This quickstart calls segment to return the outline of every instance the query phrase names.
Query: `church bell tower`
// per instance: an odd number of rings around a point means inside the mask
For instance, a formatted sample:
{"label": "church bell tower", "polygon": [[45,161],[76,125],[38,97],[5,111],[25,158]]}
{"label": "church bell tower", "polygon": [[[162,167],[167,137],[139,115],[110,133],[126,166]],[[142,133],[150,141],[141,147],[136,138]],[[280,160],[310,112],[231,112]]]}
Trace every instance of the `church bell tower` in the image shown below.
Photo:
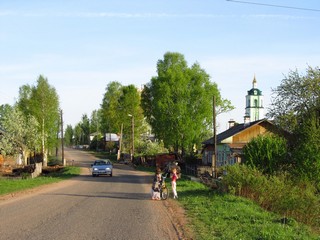
{"label": "church bell tower", "polygon": [[257,88],[257,81],[255,75],[252,84],[252,89],[247,92],[246,98],[246,102],[245,115],[244,117],[246,122],[249,120],[251,122],[259,120],[263,118],[264,118],[264,114],[263,99],[262,91]]}

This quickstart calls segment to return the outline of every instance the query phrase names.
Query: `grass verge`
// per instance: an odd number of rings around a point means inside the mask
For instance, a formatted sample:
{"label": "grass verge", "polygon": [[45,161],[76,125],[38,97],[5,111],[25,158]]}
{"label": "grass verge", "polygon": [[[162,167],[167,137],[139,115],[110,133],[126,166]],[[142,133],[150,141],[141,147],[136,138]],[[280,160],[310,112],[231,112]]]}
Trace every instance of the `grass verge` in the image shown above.
{"label": "grass verge", "polygon": [[190,225],[197,239],[258,239],[282,240],[283,239],[320,239],[316,234],[312,233],[310,228],[305,225],[299,223],[292,219],[285,219],[281,216],[267,211],[263,209],[251,200],[244,198],[228,194],[221,194],[212,190],[200,183],[183,178],[178,180],[177,185],[177,189],[180,203],[185,209],[188,216],[191,220]]}
{"label": "grass verge", "polygon": [[65,180],[78,175],[80,174],[80,168],[78,167],[69,166],[64,168],[57,172],[53,172],[45,176],[40,176],[36,178],[30,179],[32,178],[20,179],[14,179],[0,178],[0,195],[2,195],[15,192],[33,188],[43,185],[58,182],[62,180]]}

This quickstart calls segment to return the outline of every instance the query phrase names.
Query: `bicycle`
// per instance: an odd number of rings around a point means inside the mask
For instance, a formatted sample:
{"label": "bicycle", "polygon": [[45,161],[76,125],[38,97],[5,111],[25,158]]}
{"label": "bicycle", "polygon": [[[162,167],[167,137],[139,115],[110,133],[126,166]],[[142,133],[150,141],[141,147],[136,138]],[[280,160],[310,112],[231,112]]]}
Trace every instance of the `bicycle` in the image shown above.
{"label": "bicycle", "polygon": [[160,197],[162,200],[166,200],[169,196],[169,191],[165,183],[165,179],[167,178],[167,174],[162,176],[163,179],[160,186]]}

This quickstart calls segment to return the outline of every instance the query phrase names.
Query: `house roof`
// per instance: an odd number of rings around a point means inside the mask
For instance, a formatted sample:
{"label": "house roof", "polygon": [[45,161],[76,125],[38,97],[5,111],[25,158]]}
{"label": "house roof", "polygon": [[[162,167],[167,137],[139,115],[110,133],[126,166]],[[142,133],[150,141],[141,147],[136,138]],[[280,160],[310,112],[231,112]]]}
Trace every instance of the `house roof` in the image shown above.
{"label": "house roof", "polygon": [[[226,139],[239,133],[253,126],[261,123],[262,122],[267,122],[273,125],[274,124],[270,121],[266,119],[263,119],[255,121],[254,122],[238,124],[217,135],[217,142],[218,144],[225,139]],[[213,145],[213,137],[203,142],[202,143],[202,144],[207,145]]]}

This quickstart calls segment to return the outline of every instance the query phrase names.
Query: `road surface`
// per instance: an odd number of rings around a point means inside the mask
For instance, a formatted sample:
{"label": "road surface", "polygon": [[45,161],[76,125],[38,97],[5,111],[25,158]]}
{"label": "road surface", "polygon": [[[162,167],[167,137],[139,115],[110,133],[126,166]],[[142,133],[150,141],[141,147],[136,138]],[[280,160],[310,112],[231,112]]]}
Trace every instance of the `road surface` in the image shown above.
{"label": "road surface", "polygon": [[181,239],[181,235],[175,223],[174,217],[168,206],[168,201],[150,201],[150,191],[152,175],[134,170],[127,165],[115,164],[114,168],[113,177],[106,176],[92,177],[89,166],[96,159],[92,156],[79,150],[66,149],[65,156],[68,161],[73,160],[75,164],[82,167],[82,175],[78,177],[58,183],[49,185],[22,195],[4,200],[0,200],[0,239],[7,240],[13,239],[17,240],[28,239],[40,240],[45,239],[69,240],[76,239],[115,239],[120,240],[137,239],[141,240],[164,239]]}

